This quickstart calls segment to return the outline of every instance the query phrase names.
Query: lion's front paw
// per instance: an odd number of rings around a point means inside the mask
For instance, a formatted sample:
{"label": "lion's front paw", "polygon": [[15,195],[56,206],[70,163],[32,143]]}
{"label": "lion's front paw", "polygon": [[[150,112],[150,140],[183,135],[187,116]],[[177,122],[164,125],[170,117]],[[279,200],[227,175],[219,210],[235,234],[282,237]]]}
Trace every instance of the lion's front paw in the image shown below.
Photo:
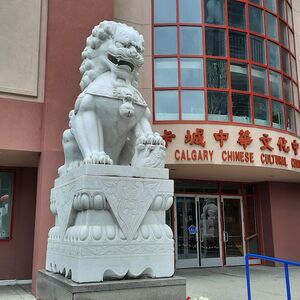
{"label": "lion's front paw", "polygon": [[111,165],[113,164],[113,160],[104,152],[94,152],[89,156],[84,159],[84,164],[106,164]]}
{"label": "lion's front paw", "polygon": [[154,132],[156,133],[152,133],[140,136],[137,141],[137,144],[152,145],[158,145],[165,146],[165,142],[159,134],[160,133]]}

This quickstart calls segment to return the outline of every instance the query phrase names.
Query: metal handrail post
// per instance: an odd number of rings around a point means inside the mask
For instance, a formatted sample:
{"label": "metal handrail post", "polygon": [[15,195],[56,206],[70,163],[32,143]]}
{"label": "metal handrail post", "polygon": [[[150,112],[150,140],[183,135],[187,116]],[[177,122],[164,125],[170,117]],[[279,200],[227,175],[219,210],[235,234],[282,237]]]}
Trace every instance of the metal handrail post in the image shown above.
{"label": "metal handrail post", "polygon": [[246,272],[247,286],[247,290],[248,300],[251,300],[251,291],[250,276],[249,261],[248,253],[245,257],[246,268]]}
{"label": "metal handrail post", "polygon": [[285,272],[286,288],[287,296],[287,300],[291,300],[290,282],[289,273],[288,265],[286,262],[284,265]]}

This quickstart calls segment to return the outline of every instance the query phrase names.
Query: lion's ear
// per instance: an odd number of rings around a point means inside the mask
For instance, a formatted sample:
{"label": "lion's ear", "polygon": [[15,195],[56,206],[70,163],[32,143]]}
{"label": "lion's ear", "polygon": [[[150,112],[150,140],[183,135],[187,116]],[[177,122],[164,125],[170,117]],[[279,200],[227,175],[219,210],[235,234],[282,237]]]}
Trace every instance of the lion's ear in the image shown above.
{"label": "lion's ear", "polygon": [[141,43],[141,49],[143,53],[144,51],[144,45],[145,41],[144,43],[144,38],[142,34],[139,35]]}

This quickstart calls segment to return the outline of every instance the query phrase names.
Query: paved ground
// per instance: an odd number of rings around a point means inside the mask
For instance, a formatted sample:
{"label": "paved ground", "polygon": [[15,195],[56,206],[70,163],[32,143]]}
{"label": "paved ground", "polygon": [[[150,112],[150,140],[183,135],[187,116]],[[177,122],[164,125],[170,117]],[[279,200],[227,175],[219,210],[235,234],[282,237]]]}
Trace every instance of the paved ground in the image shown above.
{"label": "paved ground", "polygon": [[[176,275],[185,277],[187,281],[187,294],[193,299],[196,297],[204,296],[212,300],[247,300],[247,293],[244,267],[231,267],[229,268],[214,268],[177,270]],[[251,276],[252,300],[283,300],[287,299],[286,294],[284,272],[283,268],[277,267],[277,268],[261,266],[251,266],[250,271]],[[290,277],[292,293],[292,300],[300,300],[300,268],[290,268]]]}
{"label": "paved ground", "polygon": [[[177,270],[175,275],[185,277],[187,281],[187,295],[193,299],[197,297],[204,296],[209,298],[209,300],[247,300],[245,273],[243,267],[231,267],[229,268],[186,269]],[[262,266],[251,266],[252,300],[286,300],[284,272],[282,268],[274,268]],[[31,285],[20,285],[18,286],[0,286],[0,300],[23,300],[36,299],[30,294]],[[290,273],[292,292],[292,300],[300,300],[300,268],[290,268]]]}
{"label": "paved ground", "polygon": [[3,300],[31,300],[36,298],[31,294],[31,285],[16,285],[14,286],[0,286],[0,299]]}

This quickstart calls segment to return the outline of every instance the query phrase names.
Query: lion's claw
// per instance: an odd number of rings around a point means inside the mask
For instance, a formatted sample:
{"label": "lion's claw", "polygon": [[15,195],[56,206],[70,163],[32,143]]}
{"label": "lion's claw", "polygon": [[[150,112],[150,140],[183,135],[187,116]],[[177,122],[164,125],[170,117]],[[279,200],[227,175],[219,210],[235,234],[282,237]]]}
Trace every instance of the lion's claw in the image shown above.
{"label": "lion's claw", "polygon": [[93,153],[89,156],[88,156],[84,159],[84,163],[87,164],[105,164],[112,165],[113,163],[112,159],[104,152],[101,152],[97,153]]}

